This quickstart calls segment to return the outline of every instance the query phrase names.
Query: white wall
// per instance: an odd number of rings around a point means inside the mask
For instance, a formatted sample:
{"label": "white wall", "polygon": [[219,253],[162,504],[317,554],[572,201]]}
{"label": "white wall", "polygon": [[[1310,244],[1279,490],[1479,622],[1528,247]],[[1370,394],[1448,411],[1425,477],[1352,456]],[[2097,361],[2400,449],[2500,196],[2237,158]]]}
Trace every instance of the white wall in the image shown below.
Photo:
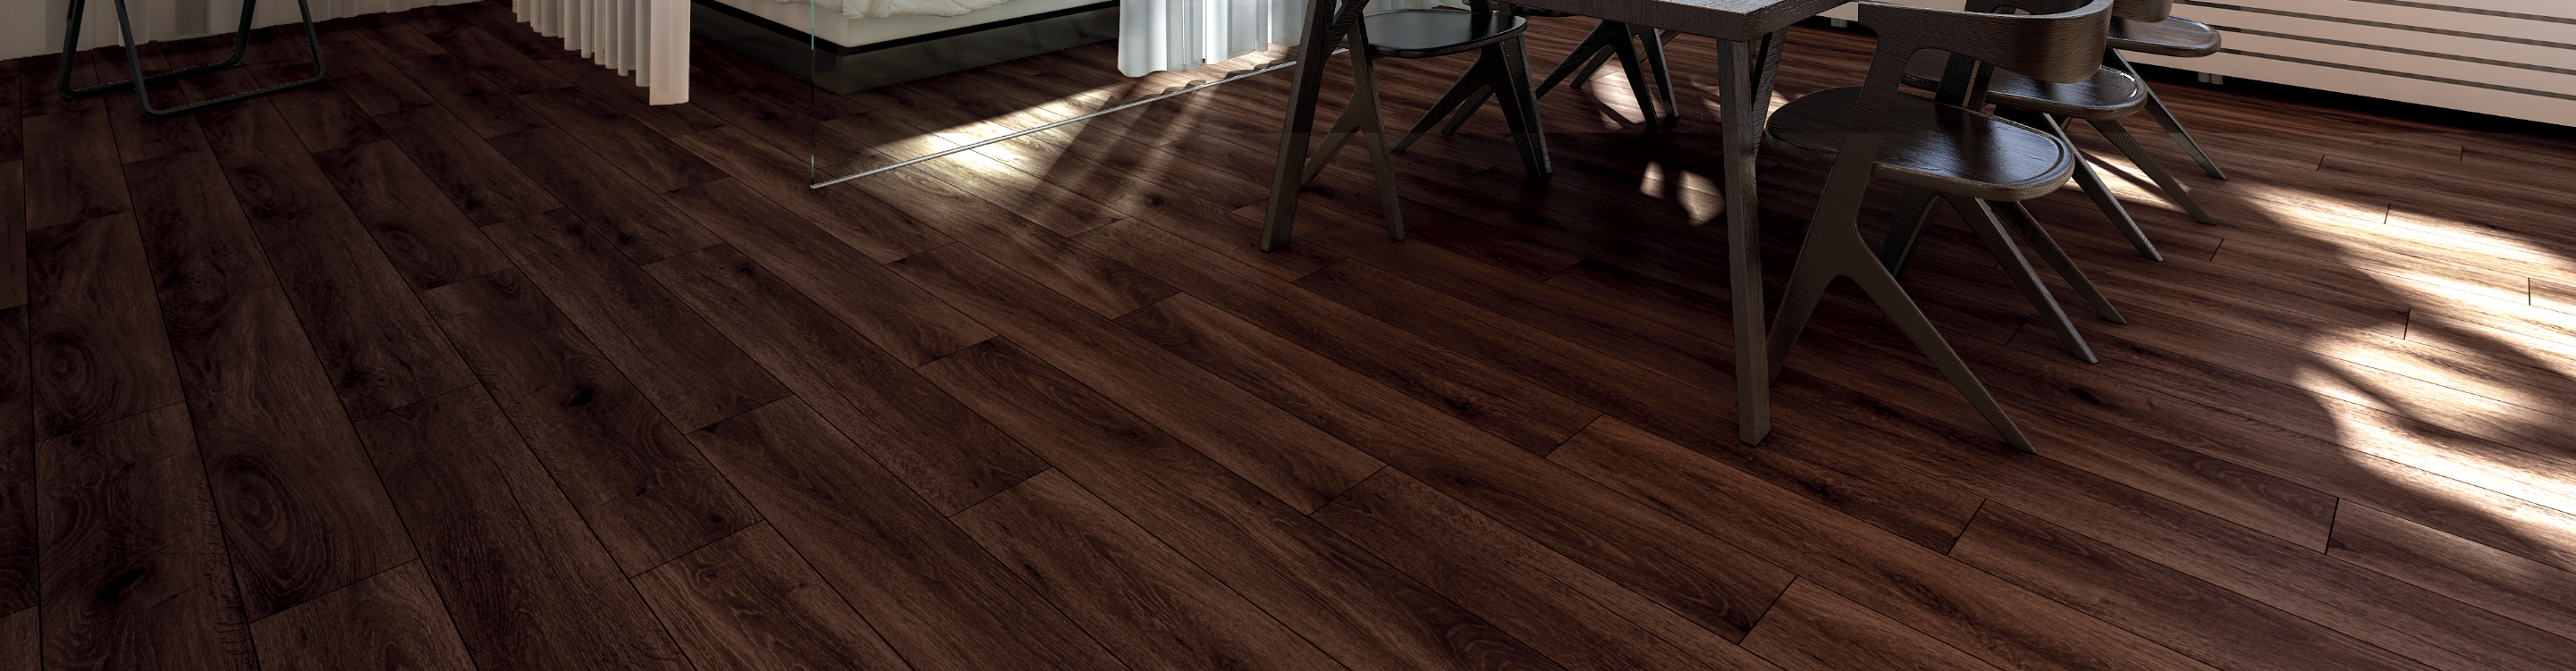
{"label": "white wall", "polygon": [[[135,25],[135,38],[140,41],[177,39],[232,31],[244,0],[126,0]],[[0,0],[0,59],[59,53],[61,48],[70,0]],[[307,0],[316,20],[434,5],[459,4],[475,0]],[[114,0],[88,0],[81,39],[82,48],[119,44]],[[259,0],[253,24],[258,27],[301,21],[295,0]]]}

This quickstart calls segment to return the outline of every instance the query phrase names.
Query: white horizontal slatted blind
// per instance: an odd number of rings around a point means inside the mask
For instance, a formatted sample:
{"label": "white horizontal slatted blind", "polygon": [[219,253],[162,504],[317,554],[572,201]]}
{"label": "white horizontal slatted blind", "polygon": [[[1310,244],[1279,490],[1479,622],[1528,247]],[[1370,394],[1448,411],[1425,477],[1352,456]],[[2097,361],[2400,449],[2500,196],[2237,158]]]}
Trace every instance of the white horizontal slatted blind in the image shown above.
{"label": "white horizontal slatted blind", "polygon": [[[2130,54],[2134,62],[2565,125],[2576,125],[2576,0],[2177,0],[2174,14],[2222,29],[2222,54],[2186,59]],[[1958,9],[1961,0],[1896,0],[1902,4]],[[1847,20],[1856,16],[1851,4],[1826,14]]]}
{"label": "white horizontal slatted blind", "polygon": [[562,38],[568,48],[622,74],[633,73],[639,84],[648,87],[651,104],[675,104],[687,101],[688,0],[516,0],[516,15],[541,34]]}

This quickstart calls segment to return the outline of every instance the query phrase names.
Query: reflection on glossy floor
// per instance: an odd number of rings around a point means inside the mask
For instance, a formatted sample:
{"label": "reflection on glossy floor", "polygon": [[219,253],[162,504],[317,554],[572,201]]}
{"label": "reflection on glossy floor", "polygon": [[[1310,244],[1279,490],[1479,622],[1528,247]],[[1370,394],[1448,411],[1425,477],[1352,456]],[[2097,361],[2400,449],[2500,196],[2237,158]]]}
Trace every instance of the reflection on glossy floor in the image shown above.
{"label": "reflection on glossy floor", "polygon": [[[2192,224],[2122,161],[2101,166],[2170,260],[2145,262],[2071,189],[2033,205],[2131,320],[2080,323],[2104,361],[2071,361],[1955,222],[1941,223],[1908,277],[1915,295],[2042,446],[2037,458],[2005,450],[1917,353],[1852,296],[1830,301],[1778,384],[1778,432],[1759,448],[1732,441],[1730,354],[1716,194],[1712,45],[1686,37],[1673,50],[1685,113],[1678,128],[1644,129],[1615,78],[1549,95],[1557,176],[1525,184],[1497,112],[1398,157],[1412,241],[1384,241],[1363,156],[1348,155],[1312,191],[1291,250],[1252,250],[1286,77],[1275,74],[819,191],[804,190],[801,84],[704,48],[692,106],[643,107],[639,90],[531,35],[488,2],[333,25],[326,37],[333,85],[153,122],[128,99],[58,100],[48,57],[0,63],[0,261],[26,265],[0,275],[0,400],[0,668],[1300,669],[2565,668],[2576,648],[2576,199],[2576,140],[2446,126],[2172,81],[2159,85],[2234,178],[2183,177],[2224,226]],[[1159,90],[1172,81],[1117,78],[1104,44],[825,102],[827,164],[890,160]],[[1856,80],[1868,37],[1800,28],[1780,81],[1783,98]],[[1763,172],[1770,276],[1783,277],[1821,168],[1781,159]],[[1390,116],[1408,123],[1462,63],[1386,63]],[[300,46],[272,40],[216,88],[299,74]],[[1542,68],[1574,44],[1590,22],[1548,18],[1530,33]],[[2152,136],[2167,166],[2192,163]]]}

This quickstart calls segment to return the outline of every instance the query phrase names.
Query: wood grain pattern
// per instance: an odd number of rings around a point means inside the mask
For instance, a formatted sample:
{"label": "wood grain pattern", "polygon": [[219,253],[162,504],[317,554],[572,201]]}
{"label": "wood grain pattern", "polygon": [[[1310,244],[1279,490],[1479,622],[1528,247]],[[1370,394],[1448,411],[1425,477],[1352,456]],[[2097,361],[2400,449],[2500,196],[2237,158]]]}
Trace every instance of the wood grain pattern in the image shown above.
{"label": "wood grain pattern", "polygon": [[351,211],[412,291],[425,291],[511,266],[509,258],[452,202],[440,194],[433,181],[395,143],[372,143],[344,149],[317,153],[313,157],[326,170]]}
{"label": "wood grain pattern", "polygon": [[116,215],[29,231],[28,262],[37,434],[41,441],[153,409],[178,403],[183,399],[139,237],[131,216]]}
{"label": "wood grain pattern", "polygon": [[[0,163],[23,160],[25,145],[22,124],[15,122],[22,117],[21,89],[20,78],[14,75],[0,78],[0,120],[8,120],[0,123]],[[0,69],[10,69],[9,66],[0,66]]]}
{"label": "wood grain pattern", "polygon": [[597,100],[666,137],[675,137],[726,126],[723,120],[693,103],[665,105],[647,105],[647,88],[639,86],[633,77],[619,74],[605,67],[581,58],[559,58],[539,63],[586,91],[597,93]]}
{"label": "wood grain pattern", "polygon": [[101,107],[26,118],[24,122],[26,157],[47,168],[26,173],[26,226],[32,229],[128,211],[129,205],[125,179],[118,167],[120,161],[109,123],[109,113]]}
{"label": "wood grain pattern", "polygon": [[[156,119],[145,116],[139,100],[131,95],[109,94],[105,97],[120,159],[126,162],[140,161],[183,153],[208,149],[206,141],[194,116],[186,115]],[[190,102],[188,95],[176,86],[165,86],[154,92],[155,106],[162,109],[170,109]]]}
{"label": "wood grain pattern", "polygon": [[334,669],[396,669],[426,671],[470,671],[475,668],[421,562],[412,561],[253,624],[250,631],[258,647],[261,671],[326,671]]}
{"label": "wood grain pattern", "polygon": [[671,425],[547,298],[519,271],[507,270],[422,293],[423,302],[540,460],[627,575],[639,573],[755,522],[759,516],[692,450]]}
{"label": "wood grain pattern", "polygon": [[[535,180],[512,165],[443,108],[422,108],[376,116],[377,120],[416,167],[406,172],[398,167],[393,170],[424,175],[476,224],[487,225],[562,207],[559,201]],[[429,207],[424,201],[415,207]]]}
{"label": "wood grain pattern", "polygon": [[1079,623],[1134,669],[1273,669],[1340,670],[1344,668],[1062,474],[1050,470],[952,518],[964,530]]}
{"label": "wood grain pattern", "polygon": [[2527,288],[2529,303],[2535,306],[2572,314],[2576,314],[2576,286],[2532,277]]}
{"label": "wood grain pattern", "polygon": [[[1692,623],[1738,641],[1792,576],[1779,568],[1550,463],[1386,390],[1201,302],[1182,296],[1120,318],[1122,325],[1340,438],[1434,489],[1639,592]],[[1597,547],[1624,547],[1617,553],[1598,552]]]}
{"label": "wood grain pattern", "polygon": [[[324,81],[264,96],[295,131],[306,150],[315,152],[386,139],[382,131],[339,84],[347,75],[331,78],[328,72]],[[298,64],[251,70],[251,75],[263,86],[276,86],[311,78],[314,74],[311,64]]]}
{"label": "wood grain pattern", "polygon": [[[2422,665],[2233,592],[2173,571],[1997,503],[1985,507],[1951,554],[1959,560],[2205,661],[2288,667],[2355,669],[2424,669]],[[2221,628],[2206,625],[2212,621],[2229,623]]]}
{"label": "wood grain pattern", "polygon": [[[28,334],[28,308],[23,306],[0,309],[0,611],[15,613],[38,605],[40,539],[37,512],[38,475],[36,468]],[[34,623],[28,622],[29,642],[32,651]]]}
{"label": "wood grain pattern", "polygon": [[[857,453],[855,446],[799,401],[787,399],[692,433],[690,437],[771,519],[783,535],[807,548],[803,553],[905,659],[924,669],[983,668],[1117,669],[1123,666],[967,537],[892,479],[893,475]],[[991,639],[960,639],[959,631],[996,632]]]}
{"label": "wood grain pattern", "polygon": [[280,287],[297,314],[316,359],[350,419],[361,419],[475,383],[472,375],[384,254],[367,236],[367,229],[346,208],[322,208],[256,222],[266,251],[281,274]]}
{"label": "wood grain pattern", "polygon": [[993,332],[885,269],[864,254],[808,223],[736,180],[729,179],[671,192],[664,198],[722,238],[742,254],[777,272],[782,280],[908,366],[920,365],[992,336]]}
{"label": "wood grain pattern", "polygon": [[1381,472],[1315,514],[1317,519],[1428,585],[1572,669],[1775,669],[1720,635],[1664,609],[1661,605],[1520,535],[1499,520],[1482,515],[1414,479],[1391,470]]}
{"label": "wood grain pattern", "polygon": [[[2515,619],[2568,640],[2576,637],[2576,574],[2468,541],[2364,506],[2346,503],[2339,508],[2335,532],[2327,555]],[[2576,645],[2574,641],[2545,643]]]}
{"label": "wood grain pattern", "polygon": [[213,154],[193,152],[126,165],[129,178],[156,185],[134,199],[133,217],[145,243],[145,251],[162,305],[169,308],[211,300],[276,283],[241,207],[226,184],[224,171]]}
{"label": "wood grain pattern", "polygon": [[722,245],[651,265],[654,275],[776,376],[778,380],[906,483],[943,515],[952,515],[1046,469],[1047,464],[941,391],[793,289],[789,283],[731,247]]}
{"label": "wood grain pattern", "polygon": [[210,107],[197,114],[210,146],[243,209],[253,218],[263,218],[340,202],[328,181],[296,138],[293,126],[264,101],[246,101],[242,104]]}
{"label": "wood grain pattern", "polygon": [[655,609],[697,671],[757,671],[794,668],[902,671],[910,668],[769,524],[762,522],[636,577],[636,588]]}
{"label": "wood grain pattern", "polygon": [[[323,42],[322,52],[327,64],[331,84],[367,115],[375,115],[437,105],[438,101],[380,53],[384,41],[373,38],[401,31],[404,35],[418,36],[398,26],[386,26],[382,22],[370,21],[370,25],[350,32],[366,36],[356,40]],[[318,151],[325,147],[307,147]]]}
{"label": "wood grain pattern", "polygon": [[211,488],[239,577],[245,613],[255,621],[413,559],[412,548],[329,385],[281,291],[268,288],[168,310],[170,340]]}
{"label": "wood grain pattern", "polygon": [[44,592],[41,614],[46,665],[61,668],[176,668],[248,671],[257,665],[215,511],[183,407],[173,404],[45,441],[37,446]]}
{"label": "wood grain pattern", "polygon": [[610,362],[615,363],[646,397],[680,429],[693,430],[774,401],[791,393],[755,362],[620,253],[613,232],[560,209],[489,228],[518,261],[519,267]]}
{"label": "wood grain pattern", "polygon": [[1070,478],[1130,515],[1131,519],[1347,667],[1359,668],[1561,668],[1489,623],[1413,581],[1231,471],[1008,340],[995,339],[924,367],[920,370],[1045,457]]}
{"label": "wood grain pattern", "polygon": [[607,165],[568,132],[554,128],[543,128],[486,140],[586,221],[613,233],[616,247],[637,265],[649,263],[717,244],[720,240],[639,183]]}
{"label": "wood grain pattern", "polygon": [[1744,642],[1746,648],[1789,671],[1830,671],[1865,668],[1909,668],[1951,671],[1991,671],[1996,667],[1931,638],[1806,580],[1793,583]]}
{"label": "wood grain pattern", "polygon": [[[1724,538],[1895,621],[1988,662],[2012,668],[2159,668],[2200,669],[2208,667],[2131,633],[2081,615],[2053,601],[1811,503],[1731,469],[1695,462],[1683,448],[1619,422],[1604,420],[1553,454],[1550,459]],[[1753,518],[1722,512],[1747,507],[1783,513]]]}
{"label": "wood grain pattern", "polygon": [[11,668],[34,669],[41,665],[42,643],[41,629],[38,622],[39,610],[31,605],[0,617],[0,662],[6,662]]}
{"label": "wood grain pattern", "polygon": [[518,100],[515,94],[496,85],[459,61],[456,57],[442,53],[409,58],[397,62],[396,67],[451,113],[478,137],[489,137],[547,126],[549,122]]}
{"label": "wood grain pattern", "polygon": [[856,189],[808,189],[810,172],[804,163],[765,144],[738,128],[725,128],[678,138],[677,142],[765,196],[881,264],[955,242],[943,233],[918,224],[916,219]]}
{"label": "wood grain pattern", "polygon": [[514,95],[521,95],[570,86],[568,82],[481,28],[468,25],[429,35],[459,64],[497,85],[502,90]]}
{"label": "wood grain pattern", "polygon": [[897,171],[850,183],[891,206],[918,213],[922,222],[999,263],[1007,265],[1059,295],[1065,296],[1105,317],[1115,317],[1178,292],[1161,281],[1071,242],[1061,235],[921,171]]}
{"label": "wood grain pattern", "polygon": [[28,300],[27,285],[28,251],[25,161],[0,164],[0,303],[14,306],[26,304]]}
{"label": "wood grain pattern", "polygon": [[573,137],[583,146],[652,191],[663,192],[727,177],[725,173],[677,146],[603,99],[606,95],[577,88],[561,88],[524,95],[520,99]]}
{"label": "wood grain pattern", "polygon": [[476,669],[537,669],[603,667],[683,671],[690,668],[576,510],[483,388],[472,386],[355,423],[421,553],[421,561]]}
{"label": "wood grain pattern", "polygon": [[1154,346],[967,249],[951,246],[914,256],[894,265],[900,274],[1051,362],[1065,362],[1066,372],[1105,394],[1301,511],[1312,511],[1383,464],[1174,354]]}

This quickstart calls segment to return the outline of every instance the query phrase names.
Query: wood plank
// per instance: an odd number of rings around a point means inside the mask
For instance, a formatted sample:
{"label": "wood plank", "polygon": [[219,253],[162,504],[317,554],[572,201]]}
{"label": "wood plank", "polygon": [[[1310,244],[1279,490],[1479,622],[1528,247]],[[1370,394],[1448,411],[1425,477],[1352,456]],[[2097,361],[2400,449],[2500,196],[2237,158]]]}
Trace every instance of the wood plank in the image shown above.
{"label": "wood plank", "polygon": [[[1119,669],[1122,665],[966,536],[918,499],[802,403],[789,398],[690,434],[691,440],[771,518],[783,537],[803,547],[814,568],[908,661],[923,669]],[[970,639],[958,636],[959,631],[988,634]]]}
{"label": "wood plank", "polygon": [[41,441],[183,401],[137,229],[131,216],[115,215],[29,231],[30,343],[42,343],[34,352],[37,435]]}
{"label": "wood plank", "polygon": [[1492,625],[1415,582],[1242,477],[1150,423],[1076,379],[1046,364],[1010,340],[996,339],[920,368],[923,373],[1048,459],[1057,468],[1291,629],[1347,667],[1377,669],[1561,668]]}
{"label": "wood plank", "polygon": [[[31,611],[39,602],[40,569],[37,483],[29,343],[27,339],[28,308],[20,306],[0,309],[0,612]],[[27,624],[27,650],[31,655],[34,649],[34,624],[31,618]]]}
{"label": "wood plank", "polygon": [[1744,642],[1746,648],[1784,669],[1795,671],[1832,671],[1865,668],[1902,668],[1951,671],[1992,671],[1995,667],[1918,632],[1804,579],[1793,583]]}
{"label": "wood plank", "polygon": [[1170,352],[1153,345],[968,249],[952,246],[916,255],[893,265],[900,274],[1066,371],[1301,511],[1311,511],[1383,465],[1375,459]]}
{"label": "wood plank", "polygon": [[635,583],[698,671],[753,671],[794,668],[900,671],[910,668],[771,525],[762,522],[636,577]]}
{"label": "wood plank", "polygon": [[205,476],[183,407],[174,404],[47,440],[37,446],[40,524],[43,531],[43,658],[54,668],[214,669],[248,671],[257,665]]}
{"label": "wood plank", "polygon": [[1271,278],[1179,239],[1164,229],[1123,221],[1081,236],[1078,241],[1174,284],[1192,296],[1229,312],[1429,406],[1476,426],[1532,453],[1544,454],[1599,416],[1599,412],[1451,350],[1443,348],[1282,281]]}
{"label": "wood plank", "polygon": [[[1070,237],[1125,218],[1129,215],[1020,171],[977,152],[961,152],[942,159],[916,164],[915,168],[1060,235]],[[1010,143],[1028,144],[1031,140],[1015,140]]]}
{"label": "wood plank", "polygon": [[2556,646],[2576,646],[2576,617],[2576,577],[2576,573],[2539,563],[2356,504],[2341,505],[2327,555],[2514,619],[2559,636]]}
{"label": "wood plank", "polygon": [[594,153],[652,191],[665,192],[726,177],[725,173],[686,151],[602,99],[605,95],[576,88],[561,88],[522,96],[521,100]]}
{"label": "wood plank", "polygon": [[[128,163],[207,149],[206,140],[194,115],[183,115],[155,119],[145,115],[138,100],[129,93],[121,92],[104,95],[111,120],[111,127],[116,136],[119,158]],[[155,108],[172,109],[190,102],[189,97],[179,86],[164,85],[153,93]]]}
{"label": "wood plank", "polygon": [[483,387],[458,390],[355,423],[419,549],[421,561],[475,667],[484,670],[604,667],[685,671],[688,665],[620,571],[579,512],[519,437]]}
{"label": "wood plank", "polygon": [[390,57],[381,54],[383,42],[374,38],[400,33],[426,41],[404,27],[388,25],[379,21],[369,21],[367,25],[347,32],[362,39],[324,42],[322,52],[327,62],[332,85],[343,93],[366,114],[373,115],[439,105],[439,101],[392,64],[397,60],[427,54],[406,52],[404,56]]}
{"label": "wood plank", "polygon": [[[57,74],[60,61],[59,51],[50,54],[28,58],[15,81],[20,92],[18,98],[22,117],[29,119],[80,110],[103,109],[105,104],[99,97],[67,98],[57,92]],[[73,83],[77,89],[107,83],[97,74],[108,49],[92,48],[76,54]],[[27,133],[32,138],[34,129],[30,128]]]}
{"label": "wood plank", "polygon": [[1341,670],[1341,666],[1137,525],[1060,473],[1049,471],[951,518],[962,528],[1134,668],[1139,669],[1270,669]]}
{"label": "wood plank", "polygon": [[562,207],[557,197],[471,132],[444,108],[422,108],[376,116],[377,120],[415,166],[411,172],[424,175],[476,224],[487,225]]}
{"label": "wood plank", "polygon": [[[788,284],[909,367],[920,365],[992,336],[992,331],[885,269],[857,249],[843,243],[754,191],[740,180],[728,179],[667,193],[664,198],[726,240],[744,256],[755,259]],[[828,417],[834,413],[829,407],[820,408]]]}
{"label": "wood plank", "polygon": [[396,515],[310,349],[282,291],[268,288],[168,310],[170,342],[239,582],[245,614],[255,621],[411,560],[415,556]]}
{"label": "wood plank", "polygon": [[[509,267],[511,262],[476,226],[395,143],[381,142],[314,154],[316,162],[324,167],[347,204],[346,210],[363,223],[365,230],[411,291],[424,291]],[[342,211],[332,207],[322,212]]]}
{"label": "wood plank", "polygon": [[1067,238],[923,171],[904,170],[886,173],[849,183],[891,206],[914,213],[929,226],[1104,317],[1115,317],[1178,292],[1151,276],[1071,242]]}
{"label": "wood plank", "polygon": [[772,402],[790,393],[740,349],[686,307],[652,277],[622,256],[612,232],[561,209],[495,226],[491,229],[525,273],[608,360],[619,367],[649,401],[681,429],[692,430]]}
{"label": "wood plank", "polygon": [[22,124],[17,122],[23,117],[20,97],[27,94],[21,91],[21,78],[14,76],[0,77],[0,120],[7,120],[0,123],[0,163],[12,162],[24,159],[24,135]]}
{"label": "wood plank", "polygon": [[2424,669],[2428,667],[2232,591],[2211,584],[1997,503],[1986,506],[1951,553],[1952,557],[2201,660],[2220,667],[2375,669]]}
{"label": "wood plank", "polygon": [[28,300],[27,286],[28,250],[26,194],[26,161],[0,164],[0,303],[11,306],[24,305]]}
{"label": "wood plank", "polygon": [[496,85],[459,61],[455,56],[442,54],[415,57],[397,62],[396,68],[449,111],[478,137],[489,137],[547,126],[549,122],[518,100],[515,94]]}
{"label": "wood plank", "polygon": [[479,27],[461,26],[447,31],[429,34],[457,63],[485,78],[511,95],[521,95],[570,86],[570,83]]}
{"label": "wood plank", "polygon": [[602,163],[600,158],[586,149],[581,141],[561,129],[544,128],[487,139],[489,143],[585,220],[614,234],[617,248],[636,264],[649,263],[717,244],[720,240],[631,178]]}
{"label": "wood plank", "polygon": [[39,613],[37,608],[30,606],[0,617],[0,662],[5,662],[12,668],[31,669],[40,668],[42,651],[42,637],[38,619]]}
{"label": "wood plank", "polygon": [[1043,171],[1028,173],[1071,192],[1085,195],[1112,209],[1143,220],[1243,264],[1259,268],[1283,279],[1292,280],[1340,259],[1337,254],[1307,246],[1295,246],[1271,252],[1262,252],[1252,245],[1244,223],[1230,218],[1225,210],[1148,177],[1112,169],[1075,150],[1069,150],[1042,143],[1017,141],[996,144],[975,150],[1008,166],[1044,166]]}
{"label": "wood plank", "polygon": [[211,107],[196,113],[210,146],[243,209],[253,218],[263,218],[341,202],[324,175],[297,139],[292,125],[263,99]]}
{"label": "wood plank", "polygon": [[420,671],[470,671],[475,668],[422,563],[414,560],[293,609],[251,624],[262,671],[326,671],[334,669],[416,669]]}
{"label": "wood plank", "polygon": [[[2166,648],[1823,507],[1620,422],[1605,419],[1549,458],[1777,563],[1801,577],[1975,657],[2003,668],[2207,668]],[[1720,511],[1765,510],[1757,517]],[[1943,444],[1941,450],[1967,449]]]}
{"label": "wood plank", "polygon": [[1314,517],[1435,590],[1470,609],[1571,669],[1777,669],[1721,636],[1538,543],[1534,543],[1498,519],[1488,517],[1414,479],[1393,471],[1382,471],[1317,513]]}
{"label": "wood plank", "polygon": [[[1367,380],[1190,297],[1178,297],[1121,318],[1118,323],[1404,472],[1422,480],[1434,489],[1635,590],[1687,620],[1730,640],[1740,639],[1792,576],[1772,565],[1554,465]],[[1477,600],[1451,593],[1472,609]],[[1599,551],[1605,547],[1624,548],[1614,554]]]}
{"label": "wood plank", "polygon": [[162,305],[173,308],[276,284],[275,279],[252,230],[226,181],[224,170],[215,156],[204,151],[127,164],[126,172],[135,183],[152,185],[135,191],[133,217],[145,242],[145,250]]}
{"label": "wood plank", "polygon": [[27,227],[31,229],[129,211],[130,207],[115,140],[110,128],[108,111],[98,108],[69,111],[24,119],[26,157],[44,169],[27,171],[25,182]]}
{"label": "wood plank", "polygon": [[905,213],[851,186],[811,189],[810,170],[803,162],[780,153],[739,128],[727,128],[681,137],[676,141],[737,179],[877,262],[890,262],[955,241]]}
{"label": "wood plank", "polygon": [[2576,315],[2576,286],[2535,278],[2531,278],[2527,289],[2529,302],[2535,306]]}
{"label": "wood plank", "polygon": [[437,328],[401,276],[367,234],[367,229],[346,208],[320,208],[256,222],[265,250],[280,274],[280,287],[304,327],[304,335],[348,417],[361,419],[475,383],[474,377]]}
{"label": "wood plank", "polygon": [[811,406],[944,515],[952,515],[1048,468],[1046,463],[910,370],[911,366],[889,355],[798,292],[784,279],[731,247],[722,245],[655,264],[647,269]]}
{"label": "wood plank", "polygon": [[421,293],[425,305],[566,494],[628,576],[639,573],[757,521],[758,515],[688,446],[670,424],[527,278],[515,270],[507,270]]}
{"label": "wood plank", "polygon": [[[350,76],[343,70],[318,83],[278,92],[264,97],[286,120],[309,153],[387,139],[368,114],[343,88],[339,83]],[[314,74],[309,63],[251,70],[251,75],[263,86],[276,86],[311,78]]]}
{"label": "wood plank", "polygon": [[619,75],[609,69],[583,59],[559,58],[539,63],[583,89],[596,93],[600,101],[660,134],[666,137],[685,135],[726,126],[725,121],[695,104],[646,105],[648,90],[631,77]]}

